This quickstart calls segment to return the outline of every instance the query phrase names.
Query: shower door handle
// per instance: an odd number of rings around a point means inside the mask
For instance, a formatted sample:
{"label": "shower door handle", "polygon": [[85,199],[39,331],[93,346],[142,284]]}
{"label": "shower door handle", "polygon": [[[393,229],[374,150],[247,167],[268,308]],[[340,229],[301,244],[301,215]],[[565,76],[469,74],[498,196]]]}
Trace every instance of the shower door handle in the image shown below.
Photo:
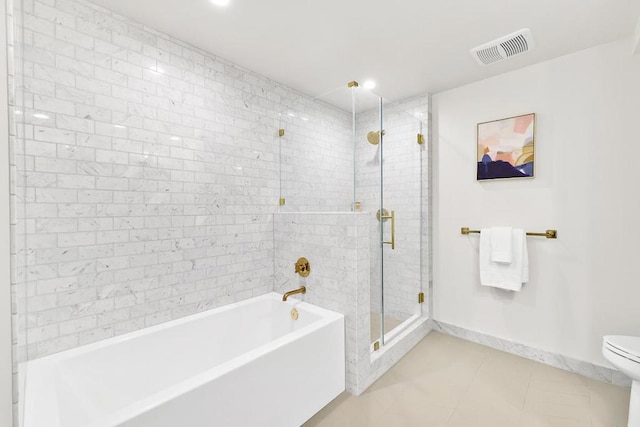
{"label": "shower door handle", "polygon": [[391,249],[394,250],[395,248],[395,211],[392,210],[390,215],[383,215],[382,214],[381,219],[391,219],[391,240],[389,241],[384,241],[381,243],[385,244],[389,244],[391,245]]}

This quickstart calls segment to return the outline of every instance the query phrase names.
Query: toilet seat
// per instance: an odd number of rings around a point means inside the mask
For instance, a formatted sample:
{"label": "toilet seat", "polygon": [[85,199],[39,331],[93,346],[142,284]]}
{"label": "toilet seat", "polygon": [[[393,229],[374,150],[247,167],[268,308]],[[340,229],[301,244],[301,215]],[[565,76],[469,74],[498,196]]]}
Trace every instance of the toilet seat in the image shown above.
{"label": "toilet seat", "polygon": [[604,341],[605,347],[610,351],[633,362],[640,364],[640,337],[620,336],[605,336]]}

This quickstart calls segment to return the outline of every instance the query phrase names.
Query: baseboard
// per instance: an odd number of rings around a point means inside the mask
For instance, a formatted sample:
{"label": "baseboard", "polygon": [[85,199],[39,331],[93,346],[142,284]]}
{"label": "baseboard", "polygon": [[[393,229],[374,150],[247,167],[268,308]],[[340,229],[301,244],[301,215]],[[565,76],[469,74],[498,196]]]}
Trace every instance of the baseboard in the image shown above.
{"label": "baseboard", "polygon": [[521,344],[474,331],[439,321],[433,319],[432,324],[433,330],[493,348],[502,351],[516,355],[597,380],[612,384],[623,386],[631,386],[631,380],[627,377],[616,370],[608,367],[598,365],[538,349]]}

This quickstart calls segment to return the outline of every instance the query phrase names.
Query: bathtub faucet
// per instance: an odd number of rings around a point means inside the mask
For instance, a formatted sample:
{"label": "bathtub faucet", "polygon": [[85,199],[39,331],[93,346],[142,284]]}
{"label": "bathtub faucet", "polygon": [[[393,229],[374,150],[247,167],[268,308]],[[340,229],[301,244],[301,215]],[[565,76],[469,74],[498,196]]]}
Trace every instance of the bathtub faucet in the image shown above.
{"label": "bathtub faucet", "polygon": [[306,288],[305,286],[301,286],[300,288],[284,293],[283,296],[282,301],[287,301],[288,297],[289,297],[296,294],[306,294]]}

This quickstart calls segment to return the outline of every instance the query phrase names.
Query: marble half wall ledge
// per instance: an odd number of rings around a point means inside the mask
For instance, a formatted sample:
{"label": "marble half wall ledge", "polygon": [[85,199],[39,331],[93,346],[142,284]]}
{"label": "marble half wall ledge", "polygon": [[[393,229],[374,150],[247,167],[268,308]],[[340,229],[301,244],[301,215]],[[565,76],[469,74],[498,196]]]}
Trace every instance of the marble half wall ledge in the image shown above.
{"label": "marble half wall ledge", "polygon": [[529,359],[593,379],[616,385],[629,387],[631,384],[631,380],[615,369],[586,362],[531,347],[525,345],[460,327],[436,320],[432,320],[432,329],[442,333],[460,338],[502,351]]}

